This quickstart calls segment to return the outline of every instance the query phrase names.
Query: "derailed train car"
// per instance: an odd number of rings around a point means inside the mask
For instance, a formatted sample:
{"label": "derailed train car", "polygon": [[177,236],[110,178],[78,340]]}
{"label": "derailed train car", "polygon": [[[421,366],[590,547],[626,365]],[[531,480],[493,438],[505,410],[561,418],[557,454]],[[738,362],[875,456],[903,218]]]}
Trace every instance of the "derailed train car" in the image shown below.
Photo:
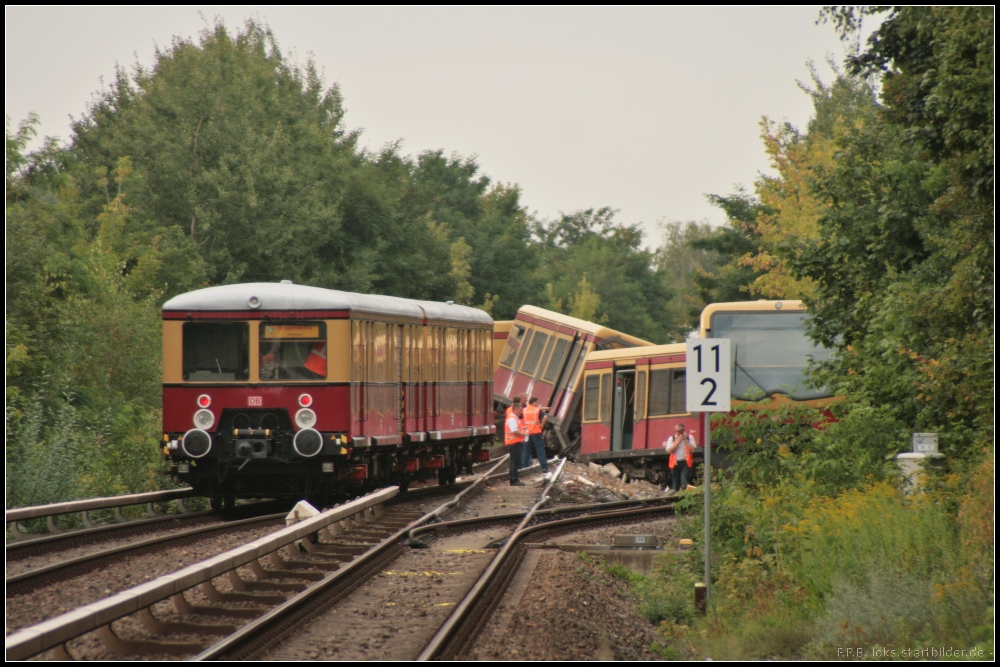
{"label": "derailed train car", "polygon": [[686,344],[668,344],[592,353],[587,357],[582,382],[582,430],[580,460],[600,463],[613,462],[630,476],[661,484],[667,482],[668,460],[663,444],[673,433],[678,423],[682,422],[701,448],[704,442],[697,416],[686,411]]}
{"label": "derailed train car", "polygon": [[493,395],[500,416],[517,395],[536,396],[541,406],[550,407],[545,425],[546,446],[553,451],[565,454],[574,454],[580,446],[580,419],[579,415],[580,381],[586,356],[594,351],[652,345],[647,341],[594,323],[527,305],[520,308],[508,332],[495,369]]}
{"label": "derailed train car", "polygon": [[493,321],[485,312],[464,306],[322,289],[283,282],[217,286],[177,296],[163,305],[163,448],[173,476],[219,504],[241,498],[274,497],[334,499],[369,487],[435,476],[443,483],[453,480],[458,471],[487,456],[494,431],[492,397]]}

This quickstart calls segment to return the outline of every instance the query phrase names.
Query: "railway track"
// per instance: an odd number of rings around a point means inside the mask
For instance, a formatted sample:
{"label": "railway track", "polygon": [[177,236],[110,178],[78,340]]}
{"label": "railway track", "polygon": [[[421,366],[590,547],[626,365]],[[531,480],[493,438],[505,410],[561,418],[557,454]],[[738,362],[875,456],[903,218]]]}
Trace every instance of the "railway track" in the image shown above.
{"label": "railway track", "polygon": [[[197,575],[179,571],[175,579],[184,581],[184,591],[152,582],[138,588],[157,588],[124,607],[107,610],[113,598],[75,613],[92,619],[86,624],[57,619],[7,637],[7,659],[41,656],[83,659],[192,657],[202,660],[225,659],[434,659],[464,655],[499,600],[523,556],[527,535],[535,542],[600,523],[635,521],[637,516],[670,514],[672,500],[630,501],[602,505],[543,509],[549,485],[544,486],[540,498],[516,497],[518,492],[532,493],[531,487],[512,489],[503,485],[470,500],[485,484],[486,475],[474,486],[468,482],[450,490],[458,496],[438,507],[436,499],[448,486],[397,494],[382,492],[326,513],[334,517],[324,526],[304,525],[278,548],[270,537],[218,557]],[[31,632],[40,640],[29,649]],[[442,522],[449,513],[462,517]],[[295,532],[295,526],[273,534]]]}
{"label": "railway track", "polygon": [[[253,606],[280,603],[288,596],[297,593],[376,544],[386,526],[377,524],[374,513],[404,517],[406,525],[412,522],[413,507],[434,502],[444,493],[453,494],[468,489],[470,481],[448,487],[434,487],[414,490],[395,499],[396,489],[384,490],[332,510],[203,562],[9,635],[5,644],[8,659],[29,657],[48,650],[47,657],[73,656],[73,650],[65,648],[66,640],[82,635],[83,653],[76,657],[94,658],[93,643],[98,642],[109,656],[123,653],[168,655],[201,650],[204,645],[190,641],[173,642],[120,639],[119,631],[127,635],[138,626],[142,635],[196,634],[202,637],[234,630],[248,618],[258,616],[263,610]],[[333,538],[333,549],[313,549],[313,553],[300,554],[298,549],[309,549],[320,530]],[[187,616],[188,622],[171,618],[180,614]],[[163,622],[163,606],[171,608]],[[284,559],[277,549],[286,549]],[[179,592],[179,580],[186,584]],[[149,608],[162,601],[158,609]],[[392,525],[393,518],[382,521]]]}

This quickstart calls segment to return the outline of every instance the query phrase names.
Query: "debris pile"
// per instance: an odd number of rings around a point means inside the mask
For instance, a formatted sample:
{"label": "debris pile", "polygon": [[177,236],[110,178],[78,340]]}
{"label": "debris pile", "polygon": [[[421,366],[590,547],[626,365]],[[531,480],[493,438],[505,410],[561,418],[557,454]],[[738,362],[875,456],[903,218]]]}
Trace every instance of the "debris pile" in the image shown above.
{"label": "debris pile", "polygon": [[611,463],[601,466],[593,463],[585,464],[574,462],[567,462],[559,481],[552,489],[550,496],[555,503],[582,504],[603,503],[657,497],[662,495],[662,491],[658,486],[642,480],[631,480]]}

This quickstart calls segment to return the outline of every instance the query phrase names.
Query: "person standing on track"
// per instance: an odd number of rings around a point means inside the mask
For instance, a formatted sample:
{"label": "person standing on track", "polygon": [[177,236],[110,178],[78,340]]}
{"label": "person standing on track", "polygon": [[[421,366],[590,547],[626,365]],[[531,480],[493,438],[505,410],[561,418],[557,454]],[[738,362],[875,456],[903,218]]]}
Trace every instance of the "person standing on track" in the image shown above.
{"label": "person standing on track", "polygon": [[523,411],[525,425],[527,429],[527,440],[523,448],[522,461],[522,467],[526,468],[531,465],[532,449],[538,459],[546,481],[550,480],[542,434],[542,412],[548,408],[538,407],[538,397],[531,397]]}
{"label": "person standing on track", "polygon": [[509,455],[509,482],[511,486],[523,486],[524,482],[520,482],[518,473],[520,466],[525,433],[522,421],[523,409],[520,403],[516,402],[511,407],[505,423],[505,442]]}
{"label": "person standing on track", "polygon": [[698,447],[692,435],[686,433],[686,427],[682,424],[677,424],[674,434],[663,444],[669,456],[668,464],[671,472],[671,481],[668,487],[673,493],[687,488],[689,475],[693,465],[693,451]]}

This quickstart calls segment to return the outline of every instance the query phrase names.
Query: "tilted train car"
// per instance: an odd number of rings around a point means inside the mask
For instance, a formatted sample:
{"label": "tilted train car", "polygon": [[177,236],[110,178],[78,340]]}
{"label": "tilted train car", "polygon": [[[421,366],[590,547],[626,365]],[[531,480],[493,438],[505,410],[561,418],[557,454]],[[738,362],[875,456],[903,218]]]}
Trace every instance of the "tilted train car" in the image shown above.
{"label": "tilted train car", "polygon": [[371,486],[437,475],[441,482],[452,480],[460,469],[487,455],[494,429],[491,393],[493,320],[485,312],[464,306],[322,289],[283,282],[217,286],[177,296],[163,305],[163,443],[174,477],[219,502],[251,497],[334,498]]}
{"label": "tilted train car", "polygon": [[668,458],[663,445],[678,424],[682,422],[701,448],[704,443],[697,416],[686,412],[686,391],[685,344],[669,344],[590,353],[586,360],[583,377],[582,428],[580,460],[600,463],[613,462],[633,478],[641,478],[660,484],[667,482]]}
{"label": "tilted train car", "polygon": [[538,396],[540,405],[550,407],[545,428],[547,446],[557,452],[573,454],[579,446],[579,422],[578,409],[580,380],[585,357],[595,350],[651,345],[647,341],[586,321],[532,306],[522,306],[516,315],[494,373],[494,398],[500,415],[517,395]]}
{"label": "tilted train car", "polygon": [[701,322],[701,338],[726,338],[730,340],[733,365],[731,384],[732,399],[737,402],[753,398],[769,397],[769,407],[788,402],[803,403],[818,407],[829,404],[833,398],[833,393],[824,388],[813,388],[805,381],[810,361],[823,361],[830,358],[831,351],[813,342],[806,334],[808,315],[804,304],[797,300],[769,301],[754,301],[710,304],[702,311]]}

